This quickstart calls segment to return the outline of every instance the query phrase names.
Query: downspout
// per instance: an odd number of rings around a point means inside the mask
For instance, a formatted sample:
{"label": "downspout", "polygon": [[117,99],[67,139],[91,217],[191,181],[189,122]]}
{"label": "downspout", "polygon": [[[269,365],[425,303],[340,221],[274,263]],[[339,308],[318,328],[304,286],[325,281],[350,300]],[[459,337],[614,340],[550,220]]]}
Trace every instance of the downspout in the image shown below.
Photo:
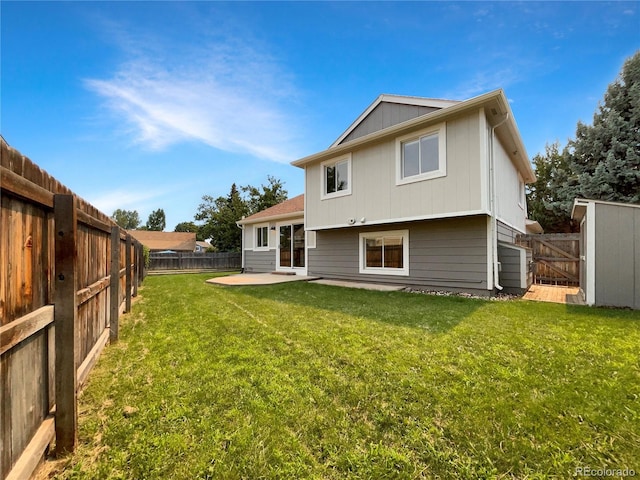
{"label": "downspout", "polygon": [[498,241],[496,202],[496,189],[495,166],[494,152],[495,134],[495,129],[507,121],[509,117],[509,113],[507,112],[502,120],[491,128],[490,143],[490,208],[491,222],[492,244],[492,257],[494,280],[494,288],[500,291],[504,289],[499,283]]}
{"label": "downspout", "polygon": [[[245,267],[245,235],[245,230],[244,225],[240,225],[236,222],[236,226],[242,230],[241,237],[241,273],[244,273]],[[246,218],[243,215],[242,219]]]}

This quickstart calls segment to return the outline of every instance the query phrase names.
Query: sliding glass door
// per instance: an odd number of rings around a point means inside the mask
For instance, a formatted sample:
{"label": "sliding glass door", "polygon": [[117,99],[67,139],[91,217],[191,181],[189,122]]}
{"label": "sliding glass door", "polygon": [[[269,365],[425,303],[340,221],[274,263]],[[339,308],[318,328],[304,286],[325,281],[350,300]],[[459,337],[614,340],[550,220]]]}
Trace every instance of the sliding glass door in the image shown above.
{"label": "sliding glass door", "polygon": [[279,267],[284,268],[305,268],[305,233],[303,224],[293,224],[291,225],[281,225],[279,228],[279,250],[278,255]]}

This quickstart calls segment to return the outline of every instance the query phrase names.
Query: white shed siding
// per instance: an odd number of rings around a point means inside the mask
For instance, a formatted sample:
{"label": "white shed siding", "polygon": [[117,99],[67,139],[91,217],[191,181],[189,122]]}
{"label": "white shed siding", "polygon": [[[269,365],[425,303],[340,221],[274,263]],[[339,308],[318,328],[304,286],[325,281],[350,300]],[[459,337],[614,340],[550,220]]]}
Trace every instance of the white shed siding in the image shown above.
{"label": "white shed siding", "polygon": [[396,148],[394,140],[352,152],[352,194],[343,197],[321,200],[321,168],[320,163],[306,167],[306,227],[312,229],[345,226],[349,218],[365,219],[365,223],[384,223],[396,220],[460,215],[471,212],[483,211],[482,177],[484,170],[480,164],[483,157],[479,111],[474,112],[446,122],[446,176],[397,186],[396,181]]}

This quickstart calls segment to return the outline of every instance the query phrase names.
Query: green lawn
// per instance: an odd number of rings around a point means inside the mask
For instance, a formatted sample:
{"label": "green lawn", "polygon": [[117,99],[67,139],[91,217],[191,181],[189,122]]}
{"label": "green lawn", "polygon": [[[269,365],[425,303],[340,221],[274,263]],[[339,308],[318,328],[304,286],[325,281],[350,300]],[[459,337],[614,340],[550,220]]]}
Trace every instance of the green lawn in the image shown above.
{"label": "green lawn", "polygon": [[107,347],[80,400],[80,447],[57,478],[197,479],[216,478],[365,478],[567,478],[578,468],[640,469],[640,312],[515,301],[501,302],[394,292],[386,293],[300,283],[258,287],[221,287],[203,283],[207,274],[148,277],[132,313],[123,318],[120,343]]}

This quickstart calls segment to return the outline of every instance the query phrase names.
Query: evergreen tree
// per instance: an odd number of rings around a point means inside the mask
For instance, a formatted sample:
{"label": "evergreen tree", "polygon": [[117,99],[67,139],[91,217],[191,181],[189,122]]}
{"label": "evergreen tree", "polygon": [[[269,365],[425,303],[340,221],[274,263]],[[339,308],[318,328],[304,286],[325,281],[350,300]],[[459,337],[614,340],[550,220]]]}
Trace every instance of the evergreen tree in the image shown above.
{"label": "evergreen tree", "polygon": [[147,221],[146,225],[146,229],[152,231],[164,231],[166,224],[166,218],[165,213],[163,209],[157,209],[150,214]]}
{"label": "evergreen tree", "polygon": [[640,203],[640,50],[626,61],[618,78],[607,89],[603,101],[594,115],[593,126],[578,122],[575,140],[569,142],[570,169],[576,176],[564,186],[569,191],[573,191],[579,197],[629,203]]}

